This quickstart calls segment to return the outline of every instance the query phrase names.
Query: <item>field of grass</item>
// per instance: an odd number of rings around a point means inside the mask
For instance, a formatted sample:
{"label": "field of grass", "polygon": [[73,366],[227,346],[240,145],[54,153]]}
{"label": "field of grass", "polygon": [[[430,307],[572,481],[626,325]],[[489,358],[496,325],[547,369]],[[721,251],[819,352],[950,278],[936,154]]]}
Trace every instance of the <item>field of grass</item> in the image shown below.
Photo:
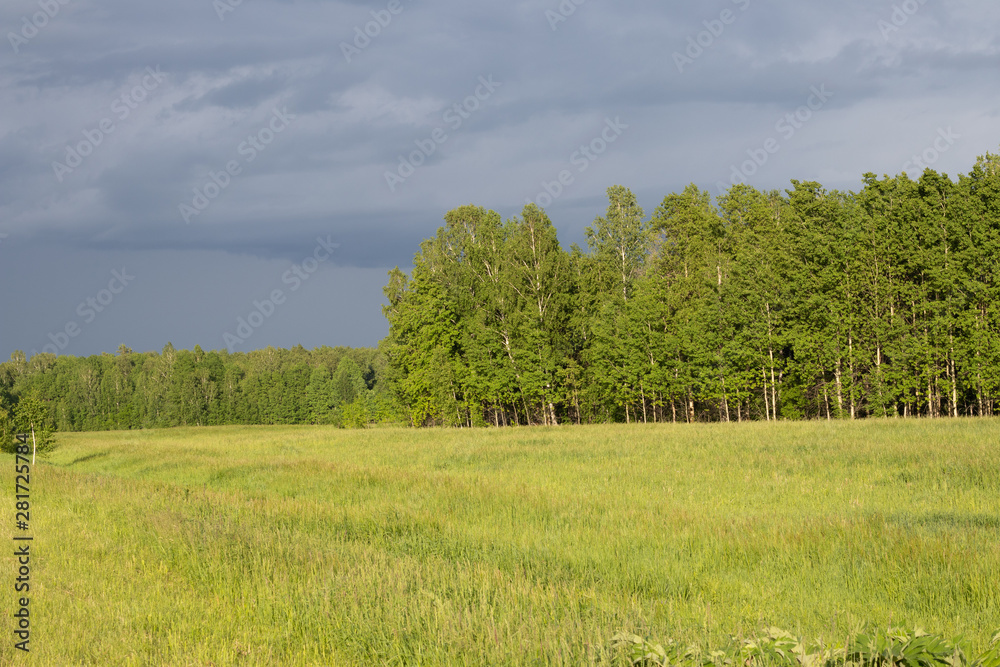
{"label": "field of grass", "polygon": [[[770,625],[824,641],[842,640],[862,622],[911,626],[966,638],[982,648],[1000,625],[1000,422],[993,420],[566,427],[498,430],[340,430],[318,427],[235,427],[58,435],[60,449],[32,472],[32,653],[15,652],[9,630],[2,632],[0,664],[187,665],[273,664],[416,665],[617,664],[608,642],[618,632],[704,645],[755,633]],[[14,457],[2,456],[0,518],[14,526]],[[12,542],[8,542],[0,583],[8,628],[14,608]]]}

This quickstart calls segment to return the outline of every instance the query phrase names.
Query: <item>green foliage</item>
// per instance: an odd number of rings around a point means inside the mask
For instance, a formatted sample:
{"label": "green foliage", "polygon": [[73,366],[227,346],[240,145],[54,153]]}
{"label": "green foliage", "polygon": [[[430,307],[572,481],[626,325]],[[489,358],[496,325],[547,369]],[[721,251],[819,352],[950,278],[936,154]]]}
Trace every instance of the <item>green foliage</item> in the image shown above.
{"label": "green foliage", "polygon": [[1000,667],[1000,631],[992,639],[989,646],[985,652],[977,658],[972,667]]}
{"label": "green foliage", "polygon": [[353,359],[345,357],[340,361],[332,378],[332,398],[335,405],[343,405],[352,403],[367,392],[369,388],[359,365]]}
{"label": "green foliage", "polygon": [[52,419],[48,408],[36,393],[31,393],[18,400],[11,413],[10,409],[0,404],[0,450],[11,454],[16,451],[17,442],[14,436],[18,434],[29,434],[27,444],[41,457],[47,457],[56,447],[53,431]]}
{"label": "green foliage", "polygon": [[970,663],[958,645],[939,636],[931,635],[921,630],[909,631],[897,628],[884,631],[862,633],[851,639],[846,648],[846,662],[850,663],[875,667],[894,667],[899,664],[908,667],[957,667]]}
{"label": "green foliage", "polygon": [[919,178],[865,175],[861,192],[827,192],[819,183],[794,181],[784,194],[736,185],[716,200],[693,185],[666,197],[647,222],[634,194],[620,185],[608,189],[608,210],[586,229],[588,250],[562,251],[546,214],[532,205],[505,224],[495,212],[469,205],[449,212],[436,237],[421,244],[411,279],[395,268],[386,289],[390,333],[387,353],[397,394],[417,425],[539,424],[621,421],[721,421],[994,415],[1000,408],[1000,209],[1000,158],[989,154],[956,181],[927,169]]}
{"label": "green foliage", "polygon": [[626,656],[634,667],[670,666],[711,667],[743,666],[756,667],[994,667],[998,664],[998,633],[987,650],[973,660],[968,657],[966,642],[960,638],[952,640],[920,630],[893,628],[887,630],[859,631],[844,644],[828,646],[819,641],[808,644],[804,640],[778,628],[769,628],[760,636],[740,641],[734,638],[722,649],[706,650],[699,646],[682,647],[674,642],[656,643],[630,633],[619,633],[611,639],[610,648]]}
{"label": "green foliage", "polygon": [[11,414],[8,407],[0,403],[0,451],[7,451],[10,443],[14,438],[16,432]]}
{"label": "green foliage", "polygon": [[574,289],[571,260],[560,247],[550,219],[534,205],[527,205],[520,216],[503,223],[497,213],[469,205],[449,212],[435,238],[425,241],[414,261],[413,277],[407,278],[397,269],[390,273],[390,284],[384,289],[390,305],[384,311],[390,323],[390,334],[384,345],[398,397],[410,411],[410,422],[416,425],[555,424],[560,420],[555,405],[564,401],[567,392],[561,382],[561,369],[574,353],[567,328]]}
{"label": "green foliage", "polygon": [[17,351],[8,362],[0,364],[0,429],[14,429],[15,405],[32,395],[45,406],[43,436],[49,448],[51,429],[64,431],[151,428],[190,425],[252,424],[344,424],[340,410],[364,396],[366,409],[353,411],[346,423],[356,426],[399,420],[400,407],[386,377],[387,363],[379,350],[323,347],[310,351],[298,346],[288,351],[271,348],[233,355],[225,351],[177,350],[168,343],[161,352],[136,353],[122,345],[116,355],[105,354],[84,358],[40,354],[28,361]]}

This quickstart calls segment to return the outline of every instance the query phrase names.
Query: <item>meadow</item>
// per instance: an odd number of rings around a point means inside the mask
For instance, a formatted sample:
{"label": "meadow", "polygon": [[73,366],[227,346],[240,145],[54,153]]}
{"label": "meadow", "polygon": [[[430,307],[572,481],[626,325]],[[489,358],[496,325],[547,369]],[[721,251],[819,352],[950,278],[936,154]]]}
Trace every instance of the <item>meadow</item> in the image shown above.
{"label": "meadow", "polygon": [[[838,642],[862,626],[900,625],[966,637],[973,649],[983,649],[1000,625],[1000,421],[965,419],[572,427],[439,430],[383,429],[347,431],[324,427],[229,427],[58,434],[59,448],[32,471],[32,652],[15,651],[8,630],[0,644],[0,664],[173,665],[555,665],[628,664],[610,645],[618,632],[706,647],[776,626],[820,641]],[[14,525],[14,457],[4,455],[0,518]],[[3,560],[3,615],[14,608],[12,547]]]}

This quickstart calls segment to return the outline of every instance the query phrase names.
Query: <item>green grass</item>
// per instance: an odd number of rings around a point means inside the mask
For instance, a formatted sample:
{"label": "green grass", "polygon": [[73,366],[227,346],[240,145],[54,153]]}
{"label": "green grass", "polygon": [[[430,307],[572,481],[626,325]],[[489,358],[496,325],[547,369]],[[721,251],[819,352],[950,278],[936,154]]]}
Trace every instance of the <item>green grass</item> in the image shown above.
{"label": "green grass", "polygon": [[[58,435],[60,448],[32,473],[32,652],[26,661],[4,631],[0,663],[125,665],[340,664],[432,665],[617,664],[621,659],[608,647],[617,632],[705,645],[754,634],[771,625],[824,642],[842,641],[861,624],[915,626],[946,635],[963,634],[980,650],[1000,626],[1000,422],[993,420],[566,427],[499,430],[339,430],[317,427],[235,427]],[[13,458],[3,456],[1,519],[13,526]],[[8,554],[0,585],[4,616],[14,611],[13,560]]]}

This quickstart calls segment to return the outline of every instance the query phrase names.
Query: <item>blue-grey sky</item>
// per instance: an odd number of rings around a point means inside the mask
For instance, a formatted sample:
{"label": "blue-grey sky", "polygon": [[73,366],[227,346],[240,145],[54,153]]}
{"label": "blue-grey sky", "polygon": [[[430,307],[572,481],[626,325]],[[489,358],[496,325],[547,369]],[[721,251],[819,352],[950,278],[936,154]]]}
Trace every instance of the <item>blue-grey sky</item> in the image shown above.
{"label": "blue-grey sky", "polygon": [[977,156],[997,149],[1000,5],[990,0],[846,0],[842,2],[727,0],[683,4],[649,0],[521,0],[507,3],[395,0],[175,0],[167,4],[114,0],[5,0],[0,15],[0,360],[16,349],[78,355],[113,352],[123,343],[138,351],[175,347],[243,350],[273,346],[373,345],[388,332],[381,310],[386,271],[397,264],[408,270],[420,240],[433,235],[447,210],[471,202],[513,217],[530,199],[544,205],[567,248],[605,207],[605,188],[619,183],[634,190],[648,214],[669,194],[692,182],[714,193],[737,178],[760,188],[787,188],[790,179],[817,180],[830,189],[858,189],[863,173],[918,175],[925,164],[953,176],[970,170]]}

